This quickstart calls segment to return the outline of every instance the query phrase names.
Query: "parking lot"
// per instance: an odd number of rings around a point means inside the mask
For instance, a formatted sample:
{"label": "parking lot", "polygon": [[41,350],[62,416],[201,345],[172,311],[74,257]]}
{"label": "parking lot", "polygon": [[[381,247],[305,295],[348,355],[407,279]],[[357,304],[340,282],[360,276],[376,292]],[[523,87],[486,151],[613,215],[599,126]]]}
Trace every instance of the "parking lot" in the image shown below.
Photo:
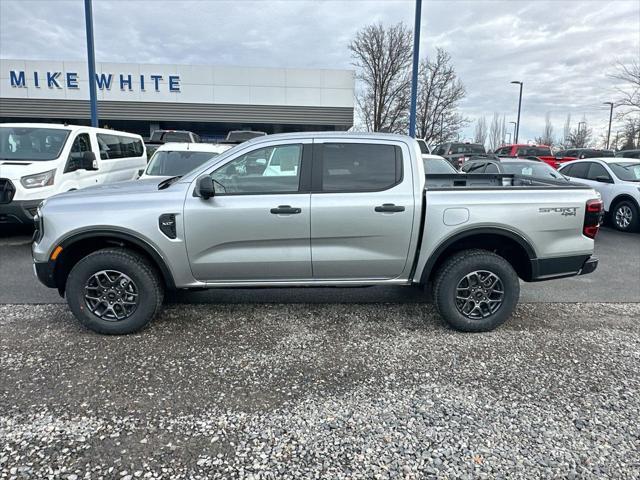
{"label": "parking lot", "polygon": [[28,232],[4,232],[0,260],[0,352],[0,470],[3,478],[422,478],[600,478],[604,476],[636,479],[640,474],[640,402],[640,237],[604,228],[595,242],[600,268],[589,276],[523,285],[522,303],[508,324],[491,333],[467,335],[446,329],[420,289],[393,288],[220,290],[172,294],[163,314],[143,333],[122,337],[99,336],[80,327],[58,295],[37,283],[31,272]]}

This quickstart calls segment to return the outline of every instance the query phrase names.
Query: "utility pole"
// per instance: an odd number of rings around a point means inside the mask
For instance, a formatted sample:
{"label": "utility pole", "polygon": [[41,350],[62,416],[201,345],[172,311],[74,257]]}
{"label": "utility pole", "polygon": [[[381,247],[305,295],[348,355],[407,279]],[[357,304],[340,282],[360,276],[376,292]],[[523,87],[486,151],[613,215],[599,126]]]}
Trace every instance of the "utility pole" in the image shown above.
{"label": "utility pole", "polygon": [[606,149],[609,149],[612,120],[612,114],[614,106],[614,102],[606,102],[602,103],[610,106],[610,112],[608,130],[607,136]]}
{"label": "utility pole", "polygon": [[95,61],[93,26],[92,9],[92,0],[84,0],[85,8],[86,35],[87,45],[87,57],[88,63],[90,103],[91,109],[91,123],[92,127],[98,127],[98,111],[96,85]]}
{"label": "utility pole", "polygon": [[417,100],[418,80],[419,58],[420,35],[421,21],[421,12],[422,0],[416,0],[415,11],[414,39],[413,50],[413,60],[412,83],[410,108],[409,129],[409,136],[413,138],[415,137],[416,129],[416,118]]}
{"label": "utility pole", "polygon": [[521,81],[511,81],[511,84],[518,84],[519,86],[519,95],[518,110],[516,127],[515,134],[515,139],[514,144],[518,143],[520,123],[521,111],[522,96],[523,86],[523,82]]}

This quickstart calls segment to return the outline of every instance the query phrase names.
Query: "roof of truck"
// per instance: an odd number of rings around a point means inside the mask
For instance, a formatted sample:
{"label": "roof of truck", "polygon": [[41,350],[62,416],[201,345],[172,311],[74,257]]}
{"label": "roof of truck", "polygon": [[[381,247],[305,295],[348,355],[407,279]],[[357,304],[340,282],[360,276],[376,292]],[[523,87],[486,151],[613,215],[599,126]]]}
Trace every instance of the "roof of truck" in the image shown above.
{"label": "roof of truck", "polygon": [[300,132],[275,134],[257,137],[243,142],[243,145],[265,142],[275,140],[298,139],[312,138],[335,139],[362,138],[388,140],[398,140],[406,142],[408,140],[415,140],[406,135],[388,133],[372,132],[343,132],[321,131],[316,132]]}

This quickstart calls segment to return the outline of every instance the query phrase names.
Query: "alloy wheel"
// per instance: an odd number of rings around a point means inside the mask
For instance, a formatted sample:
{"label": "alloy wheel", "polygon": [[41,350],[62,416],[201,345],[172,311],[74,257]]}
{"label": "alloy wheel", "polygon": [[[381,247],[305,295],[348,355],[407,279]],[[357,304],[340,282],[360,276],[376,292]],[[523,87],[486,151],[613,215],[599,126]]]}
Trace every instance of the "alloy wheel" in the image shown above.
{"label": "alloy wheel", "polygon": [[131,316],[135,311],[138,305],[139,296],[137,287],[130,277],[121,272],[114,270],[102,270],[92,275],[86,283],[84,296],[86,305],[93,314],[102,319],[110,321],[121,321]]}
{"label": "alloy wheel", "polygon": [[618,227],[624,229],[628,228],[632,221],[633,213],[631,209],[628,205],[622,205],[616,209],[615,216],[615,222]]}
{"label": "alloy wheel", "polygon": [[478,270],[465,275],[459,282],[456,288],[456,308],[461,314],[470,319],[480,319],[485,318],[495,313],[501,306],[504,300],[504,288],[502,280],[495,273],[484,270]]}

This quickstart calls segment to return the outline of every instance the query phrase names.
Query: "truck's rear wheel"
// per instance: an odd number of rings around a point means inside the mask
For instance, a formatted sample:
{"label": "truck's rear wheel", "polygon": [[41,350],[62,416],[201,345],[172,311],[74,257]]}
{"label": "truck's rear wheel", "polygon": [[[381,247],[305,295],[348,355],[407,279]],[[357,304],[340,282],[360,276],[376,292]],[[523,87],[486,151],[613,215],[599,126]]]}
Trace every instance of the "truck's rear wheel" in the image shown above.
{"label": "truck's rear wheel", "polygon": [[90,254],[78,262],[71,271],[67,279],[66,288],[67,301],[72,311],[82,324],[94,331],[105,334],[126,334],[135,332],[145,327],[153,318],[161,308],[164,290],[156,270],[145,258],[125,249],[103,249]]}
{"label": "truck's rear wheel", "polygon": [[492,330],[506,321],[513,311],[518,301],[520,289],[518,277],[512,266],[503,257],[485,250],[465,250],[454,255],[443,264],[436,275],[433,287],[433,297],[436,308],[447,324],[457,330],[468,332],[479,332]]}

